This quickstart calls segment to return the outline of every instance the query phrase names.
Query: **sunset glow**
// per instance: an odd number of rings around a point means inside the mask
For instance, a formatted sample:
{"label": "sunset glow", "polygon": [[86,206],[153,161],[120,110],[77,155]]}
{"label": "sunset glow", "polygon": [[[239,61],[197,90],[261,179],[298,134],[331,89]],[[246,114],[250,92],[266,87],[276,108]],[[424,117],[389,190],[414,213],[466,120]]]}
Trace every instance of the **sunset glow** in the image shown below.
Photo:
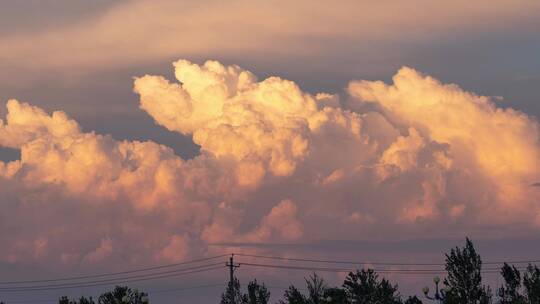
{"label": "sunset glow", "polygon": [[[0,96],[4,109],[0,111],[0,268],[1,281],[69,276],[73,274],[118,271],[233,253],[252,255],[354,259],[364,261],[443,262],[443,251],[471,237],[487,249],[506,240],[537,244],[540,227],[540,95],[537,90],[540,68],[540,6],[534,1],[493,1],[475,4],[414,1],[416,5],[346,1],[334,5],[299,1],[284,7],[278,3],[157,1],[96,1],[95,7],[76,9],[79,5],[63,0],[54,5],[71,7],[74,12],[60,11],[55,22],[35,19],[42,26],[15,22],[12,30],[0,31]],[[244,280],[260,277],[285,288],[305,275],[240,266]],[[539,258],[540,246],[531,244],[527,250],[480,251],[489,260]],[[509,38],[514,33],[526,38],[509,56],[482,45]],[[390,276],[409,294],[420,294],[427,276]],[[201,291],[186,303],[217,303],[221,289],[210,296]],[[202,277],[207,282],[228,278],[225,269]],[[7,2],[0,4],[7,13],[21,13],[23,7]],[[343,281],[343,273],[327,275],[331,283]],[[178,303],[171,297],[151,303]],[[283,292],[277,289],[271,300],[276,302]],[[464,56],[462,63],[445,62]]]}

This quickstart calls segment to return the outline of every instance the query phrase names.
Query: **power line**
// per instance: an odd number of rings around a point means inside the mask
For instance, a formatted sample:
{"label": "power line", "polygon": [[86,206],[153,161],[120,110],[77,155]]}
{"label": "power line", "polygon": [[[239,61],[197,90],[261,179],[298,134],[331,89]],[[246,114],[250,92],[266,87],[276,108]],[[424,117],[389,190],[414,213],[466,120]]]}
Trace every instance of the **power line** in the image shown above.
{"label": "power line", "polygon": [[349,264],[353,265],[368,264],[378,265],[397,266],[440,266],[445,264],[435,263],[403,263],[381,262],[361,262],[337,260],[331,260],[300,258],[292,258],[273,256],[257,255],[247,254],[235,253],[235,255],[247,257],[260,258],[266,259],[281,260],[291,261],[310,262],[320,263],[343,264]]}
{"label": "power line", "polygon": [[1,286],[2,285],[29,284],[34,283],[42,283],[63,281],[82,280],[82,279],[95,278],[111,276],[141,272],[169,268],[189,264],[212,260],[223,257],[229,254],[223,254],[221,255],[211,257],[192,260],[171,264],[157,266],[124,271],[120,272],[107,273],[91,275],[78,276],[59,278],[39,280],[13,281],[0,281]]}
{"label": "power line", "polygon": [[[350,272],[354,270],[347,268],[333,268],[325,267],[301,266],[289,265],[291,266],[283,265],[268,264],[246,263],[240,263],[240,265],[256,267],[281,269],[300,270],[320,271],[325,272]],[[410,275],[429,274],[431,275],[445,273],[447,270],[425,269],[373,269],[375,272],[385,274],[397,274]],[[498,273],[501,271],[497,269],[486,269],[481,272],[484,273]]]}
{"label": "power line", "polygon": [[[366,264],[386,266],[442,266],[447,265],[444,263],[417,263],[395,262],[382,262],[374,261],[376,262],[356,261],[332,260],[317,259],[307,258],[302,258],[282,257],[276,256],[258,255],[238,253],[234,253],[235,255],[240,256],[258,258],[278,260],[296,261],[305,262],[323,263],[336,264],[346,264],[357,265]],[[529,264],[540,263],[540,260],[516,260],[514,261],[494,261],[482,262],[482,264],[489,265],[494,265],[507,263],[508,264]]]}
{"label": "power line", "polygon": [[135,276],[128,278],[112,279],[106,280],[97,281],[83,282],[68,284],[59,284],[55,285],[16,287],[10,288],[0,289],[0,291],[5,292],[35,291],[43,291],[63,289],[90,287],[108,285],[113,282],[118,283],[123,283],[152,280],[164,278],[175,277],[184,275],[197,273],[209,271],[217,269],[223,269],[223,266],[217,266],[213,267],[209,266],[205,266],[204,268],[199,268],[195,270],[189,271],[182,271],[184,272],[175,271],[175,273],[170,273],[162,275],[161,273],[157,273],[153,274],[155,276]]}
{"label": "power line", "polygon": [[193,267],[186,268],[159,272],[143,274],[131,276],[112,278],[97,280],[85,281],[69,283],[52,284],[46,285],[21,286],[17,287],[18,286],[12,287],[0,287],[0,291],[8,289],[18,289],[38,287],[50,287],[74,285],[90,283],[107,282],[116,281],[120,281],[125,279],[140,278],[151,277],[155,275],[168,274],[173,273],[177,273],[191,270],[195,270],[212,266],[220,265],[222,263],[212,263],[214,264],[201,265]]}
{"label": "power line", "polygon": [[222,283],[218,283],[216,284],[212,284],[196,286],[185,287],[169,289],[159,290],[150,291],[146,292],[150,295],[151,294],[153,294],[167,293],[174,292],[183,291],[187,290],[200,289],[215,287],[224,287],[227,285]]}
{"label": "power line", "polygon": [[245,263],[241,263],[241,265],[256,267],[271,268],[283,269],[300,270],[320,271],[327,272],[349,272],[353,271],[352,269],[348,268],[332,268],[324,267],[302,266],[293,266],[277,265],[265,264]]}
{"label": "power line", "polygon": [[[224,254],[210,257],[186,261],[178,263],[137,269],[118,272],[40,280],[12,281],[4,281],[0,283],[4,285],[24,285],[20,286],[0,287],[0,291],[10,292],[25,291],[34,291],[64,289],[88,287],[106,285],[113,282],[130,282],[151,280],[178,276],[208,271],[223,268],[223,266],[216,267],[222,263],[218,263],[204,264],[186,268],[148,273],[143,273],[155,270],[164,269],[195,263],[207,261],[227,256],[229,254]],[[248,257],[259,259],[268,259],[286,261],[329,264],[367,265],[390,266],[440,266],[446,264],[434,263],[410,263],[378,262],[358,262],[338,260],[328,260],[308,258],[299,258],[237,253],[236,256]],[[352,270],[347,268],[325,267],[321,267],[309,265],[285,265],[253,263],[239,263],[247,266],[279,269],[321,271],[326,272],[349,272]],[[439,269],[421,269],[417,268],[405,269],[379,269],[375,268],[374,271],[383,274],[420,275],[421,274],[438,274],[445,273],[447,270]],[[500,273],[500,269],[494,268],[487,268],[481,272],[487,274],[496,273]],[[540,262],[536,260],[529,260],[525,261],[508,261],[509,264],[529,263]],[[44,283],[68,281],[67,280],[80,282],[66,282],[58,284],[47,284],[43,285],[37,283]],[[486,262],[482,264],[492,265],[497,264],[501,264],[504,262]],[[133,274],[135,273],[142,273],[133,276],[113,277],[125,274]],[[105,278],[98,280],[85,280],[93,278]],[[39,284],[37,285],[23,286],[28,284]],[[526,266],[521,266],[517,269],[522,269]],[[175,290],[185,290],[183,288]]]}
{"label": "power line", "polygon": [[155,275],[169,274],[174,273],[178,273],[186,271],[195,270],[209,267],[219,265],[222,263],[212,263],[214,264],[203,265],[187,268],[173,270],[146,274],[123,277],[106,279],[90,281],[86,281],[71,283],[54,284],[46,285],[25,286],[21,287],[0,287],[0,291],[7,289],[19,289],[37,287],[53,287],[66,285],[73,285],[90,283],[109,282],[120,281],[125,279],[140,278],[151,277]]}

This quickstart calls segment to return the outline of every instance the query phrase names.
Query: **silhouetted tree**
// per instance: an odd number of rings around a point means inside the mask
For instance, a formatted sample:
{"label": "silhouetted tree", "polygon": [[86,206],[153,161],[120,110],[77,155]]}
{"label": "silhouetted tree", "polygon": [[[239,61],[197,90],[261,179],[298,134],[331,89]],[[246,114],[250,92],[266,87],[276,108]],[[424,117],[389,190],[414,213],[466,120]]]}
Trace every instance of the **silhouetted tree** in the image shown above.
{"label": "silhouetted tree", "polygon": [[59,297],[59,304],[95,304],[95,303],[92,298],[93,297],[88,298],[82,297],[77,301],[78,300],[69,300],[68,297],[64,296],[63,295],[60,299]]}
{"label": "silhouetted tree", "polygon": [[409,296],[405,302],[403,303],[406,304],[422,304],[422,301],[416,296]]}
{"label": "silhouetted tree", "polygon": [[309,295],[308,295],[307,299],[309,304],[318,304],[323,303],[324,295],[325,291],[327,288],[327,286],[323,279],[315,273],[308,278],[309,279],[305,279]]}
{"label": "silhouetted tree", "polygon": [[248,284],[247,303],[250,304],[267,304],[269,300],[270,296],[270,292],[267,289],[264,284],[260,285],[258,283],[256,279]]}
{"label": "silhouetted tree", "polygon": [[498,291],[498,295],[500,298],[500,304],[523,304],[527,303],[524,296],[520,293],[521,285],[521,275],[519,271],[514,266],[510,266],[506,262],[501,269],[501,274],[504,280],[504,284],[500,287]]}
{"label": "silhouetted tree", "polygon": [[284,293],[284,300],[281,300],[277,303],[282,304],[306,304],[309,302],[306,298],[295,286],[291,285]]}
{"label": "silhouetted tree", "polygon": [[384,304],[388,304],[401,303],[401,301],[397,285],[393,285],[386,279],[379,280],[378,276],[372,269],[364,270],[354,272],[350,272],[346,278],[343,287],[347,295],[347,299],[350,303],[367,304],[377,303]]}
{"label": "silhouetted tree", "polygon": [[234,282],[229,282],[225,291],[222,295],[221,298],[221,304],[240,304],[247,303],[247,297],[246,295],[242,295],[239,280],[235,277],[233,281]]}
{"label": "silhouetted tree", "polygon": [[284,292],[284,300],[280,300],[278,304],[339,304],[346,303],[346,295],[344,290],[339,288],[329,288],[323,279],[315,273],[308,278],[305,278],[308,294],[307,296],[303,295],[297,288],[292,285]]}
{"label": "silhouetted tree", "polygon": [[59,298],[59,304],[70,304],[69,298],[67,296],[63,296]]}
{"label": "silhouetted tree", "polygon": [[328,288],[324,291],[324,295],[323,297],[324,299],[323,303],[328,304],[343,304],[348,303],[347,300],[347,296],[345,290],[340,288]]}
{"label": "silhouetted tree", "polygon": [[523,284],[525,288],[526,295],[528,303],[533,304],[540,303],[540,270],[537,266],[533,266],[529,264],[523,278]]}
{"label": "silhouetted tree", "polygon": [[419,304],[423,303],[415,296],[410,298],[403,302],[399,293],[397,285],[392,285],[388,280],[379,278],[375,271],[371,270],[358,270],[355,272],[350,272],[344,282],[342,288],[329,288],[322,278],[315,274],[306,279],[307,289],[310,295],[304,296],[296,287],[291,285],[284,293],[284,299],[279,301],[278,304],[348,304],[352,303],[359,304]]}
{"label": "silhouetted tree", "polygon": [[116,286],[114,290],[103,294],[98,298],[98,304],[142,304],[149,303],[148,296],[145,292],[140,292],[135,289],[131,289],[126,286]]}
{"label": "silhouetted tree", "polygon": [[445,289],[445,298],[444,302],[450,304],[482,304],[491,303],[491,292],[489,288],[482,285],[481,270],[482,263],[480,257],[477,253],[470,239],[467,238],[465,247],[461,249],[457,247],[451,250],[450,254],[446,254],[446,266],[447,276],[444,281]]}
{"label": "silhouetted tree", "polygon": [[89,298],[81,297],[78,302],[78,304],[95,304],[95,302],[94,302],[92,297]]}

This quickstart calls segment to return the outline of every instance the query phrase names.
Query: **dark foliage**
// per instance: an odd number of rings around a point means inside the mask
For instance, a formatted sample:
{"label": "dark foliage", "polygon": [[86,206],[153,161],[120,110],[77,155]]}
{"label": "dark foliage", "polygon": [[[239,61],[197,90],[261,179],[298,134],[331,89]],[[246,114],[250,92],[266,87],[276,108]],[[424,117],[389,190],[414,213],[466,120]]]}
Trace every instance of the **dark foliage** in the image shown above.
{"label": "dark foliage", "polygon": [[355,273],[351,272],[345,280],[343,287],[347,295],[347,299],[350,303],[367,304],[377,303],[378,304],[388,304],[401,303],[401,301],[397,285],[392,285],[388,280],[384,279],[379,280],[378,275],[373,270],[369,269],[370,270],[357,270]]}
{"label": "dark foliage", "polygon": [[404,304],[422,304],[423,302],[416,296],[411,296],[413,297],[408,297],[406,301],[405,300]]}
{"label": "dark foliage", "polygon": [[81,297],[78,302],[78,304],[95,304],[95,303],[92,298],[92,297],[89,298]]}
{"label": "dark foliage", "polygon": [[244,303],[247,301],[247,297],[244,295],[242,295],[240,283],[238,279],[234,278],[233,282],[229,282],[225,291],[222,295],[221,298],[221,304],[239,304]]}
{"label": "dark foliage", "polygon": [[500,299],[500,304],[527,304],[525,297],[520,292],[522,285],[520,272],[514,266],[510,266],[505,262],[501,270],[501,274],[504,280],[504,284],[500,287],[498,291],[498,295]]}
{"label": "dark foliage", "polygon": [[284,300],[281,300],[277,303],[282,304],[303,304],[307,303],[307,299],[297,288],[292,285],[285,291],[283,298],[284,296]]}
{"label": "dark foliage", "polygon": [[339,304],[348,303],[347,300],[347,296],[345,290],[341,288],[327,288],[324,293],[324,303],[327,304]]}
{"label": "dark foliage", "polygon": [[446,255],[446,266],[447,276],[444,281],[445,289],[445,298],[444,302],[450,304],[484,304],[491,303],[491,290],[482,285],[481,270],[482,263],[480,257],[477,253],[471,240],[467,238],[465,247],[461,249],[458,247],[452,249],[450,253]]}
{"label": "dark foliage", "polygon": [[315,273],[307,279],[305,279],[308,291],[308,295],[307,299],[309,304],[319,304],[323,303],[324,299],[324,294],[327,288],[327,286],[323,279]]}
{"label": "dark foliage", "polygon": [[267,289],[264,284],[260,285],[258,283],[256,279],[255,280],[249,283],[248,285],[247,302],[245,303],[252,304],[268,304],[269,302],[270,297],[270,293]]}
{"label": "dark foliage", "polygon": [[[324,281],[315,273],[306,280],[308,295],[303,295],[296,287],[291,286],[285,292],[283,300],[279,301],[279,304],[346,304],[350,303],[367,304],[399,304],[403,303],[397,290],[397,285],[392,285],[387,279],[379,279],[378,275],[372,270],[356,270],[358,271],[349,273],[341,288],[329,288]],[[406,303],[411,304],[422,303],[417,297],[408,299]]]}
{"label": "dark foliage", "polygon": [[226,290],[221,297],[221,304],[268,304],[270,297],[270,293],[264,284],[260,285],[256,280],[249,282],[248,287],[248,294],[242,294],[240,283],[238,279],[234,277],[234,281],[229,283]]}
{"label": "dark foliage", "polygon": [[535,304],[540,302],[540,269],[536,266],[529,265],[525,274],[523,278],[523,284],[525,288],[526,295],[528,303]]}
{"label": "dark foliage", "polygon": [[66,296],[62,296],[61,298],[60,296],[59,303],[60,304],[70,304],[70,301],[68,297]]}
{"label": "dark foliage", "polygon": [[82,297],[78,300],[69,300],[68,297],[64,296],[62,296],[59,300],[59,304],[95,304],[91,296],[90,298]]}
{"label": "dark foliage", "polygon": [[144,304],[149,303],[148,296],[145,292],[139,292],[138,290],[129,288],[126,286],[116,286],[114,290],[103,294],[98,298],[98,303],[101,304]]}

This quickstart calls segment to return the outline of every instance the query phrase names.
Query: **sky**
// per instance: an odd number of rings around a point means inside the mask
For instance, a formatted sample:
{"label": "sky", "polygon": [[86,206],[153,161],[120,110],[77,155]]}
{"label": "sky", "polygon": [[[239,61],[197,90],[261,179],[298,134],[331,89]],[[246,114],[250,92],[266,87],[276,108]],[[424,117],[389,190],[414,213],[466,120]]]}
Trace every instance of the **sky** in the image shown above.
{"label": "sky", "polygon": [[[446,251],[472,237],[486,261],[536,259],[540,258],[540,149],[538,121],[540,117],[540,3],[536,1],[323,1],[144,1],[0,0],[0,281],[54,278],[142,268],[231,253],[358,261],[371,262],[443,263]],[[255,276],[274,288],[272,300],[278,300],[284,286],[301,283],[306,273],[244,266],[237,273],[244,284]],[[228,274],[223,270],[133,284],[142,289],[161,290],[224,283]],[[158,303],[215,303],[222,286],[155,294]],[[62,294],[81,295],[81,290],[54,290],[7,294],[5,299],[18,301],[53,300]],[[389,274],[405,295],[417,293],[432,279],[421,276]],[[327,273],[328,282],[338,285],[344,273]],[[105,287],[86,287],[82,293],[96,294]],[[501,280],[488,274],[486,281],[495,287]],[[244,263],[257,260],[243,256]]]}

